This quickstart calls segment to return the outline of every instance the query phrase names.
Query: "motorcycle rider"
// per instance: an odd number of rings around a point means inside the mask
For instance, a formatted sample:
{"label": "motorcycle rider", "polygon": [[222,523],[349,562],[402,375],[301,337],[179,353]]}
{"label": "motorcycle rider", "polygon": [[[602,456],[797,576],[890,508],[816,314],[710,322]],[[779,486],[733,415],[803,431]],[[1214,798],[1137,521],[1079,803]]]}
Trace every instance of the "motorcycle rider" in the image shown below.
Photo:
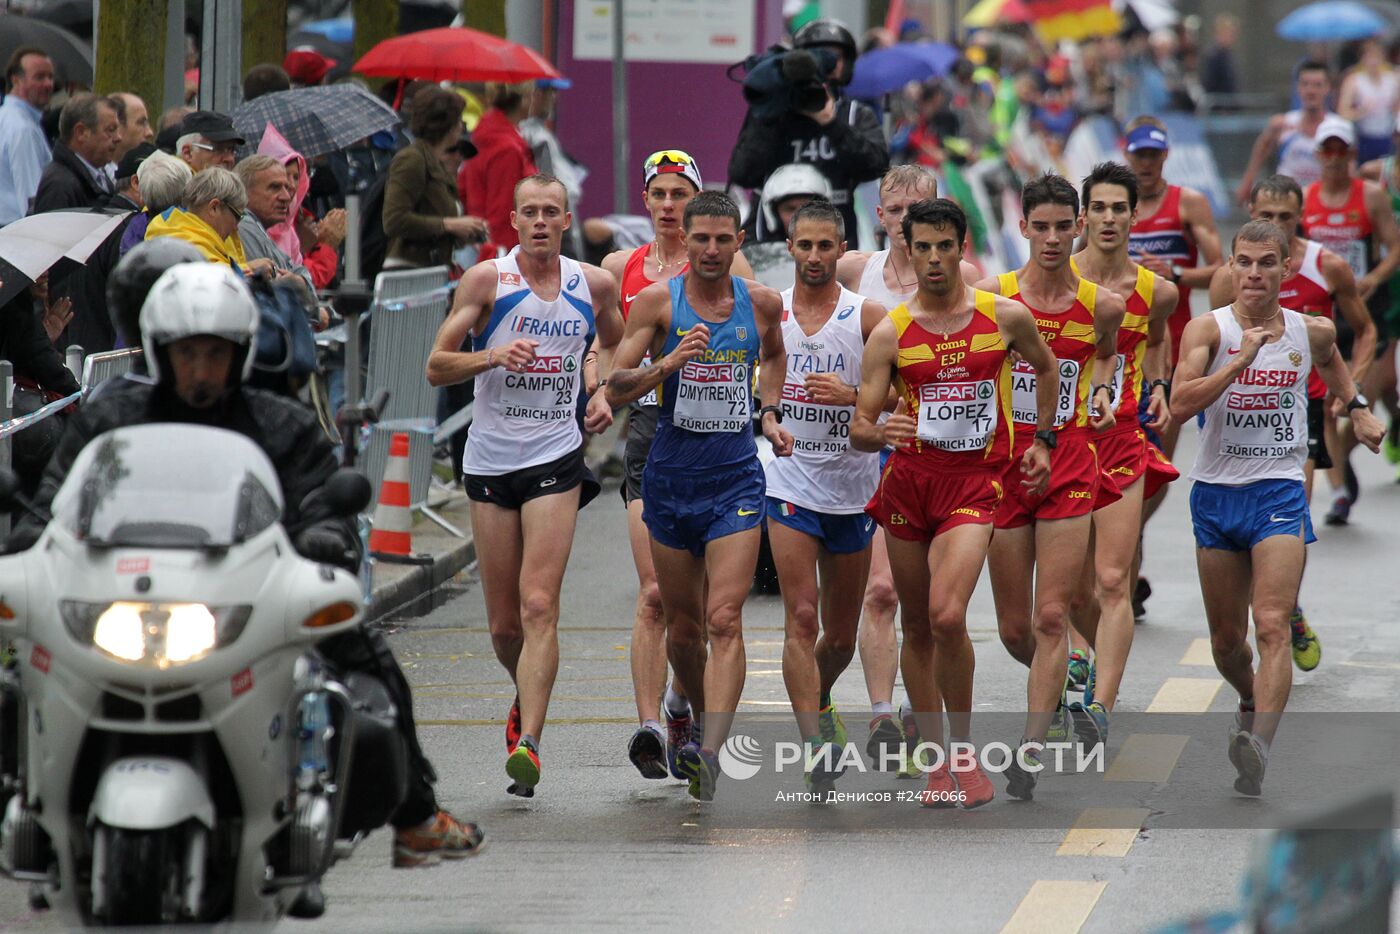
{"label": "motorcycle rider", "polygon": [[[158,258],[173,261],[143,296],[132,287],[110,309],[118,329],[130,323],[129,301],[143,299],[139,321],[150,379],[113,381],[108,390],[87,401],[70,421],[35,498],[36,512],[45,513],[80,451],[97,436],[119,427],[156,422],[180,422],[222,428],[242,434],[262,447],[277,471],[286,498],[282,521],[301,556],[358,571],[361,544],[353,519],[331,514],[321,489],[338,467],[330,444],[311,410],[285,397],[243,385],[251,369],[259,317],[252,294],[230,267],[204,262],[184,263],[170,253]],[[395,827],[393,863],[396,869],[432,865],[444,858],[460,858],[480,852],[486,838],[478,825],[460,821],[438,806],[432,786],[437,776],[418,742],[409,685],[380,630],[364,627],[320,642],[318,649],[338,673],[363,672],[381,680],[392,695],[408,753],[409,791],[389,822]],[[6,544],[10,552],[30,547],[43,531],[42,523],[30,515]],[[324,909],[319,891],[309,891],[293,909],[293,915],[315,917]],[[122,262],[150,274],[152,258],[133,250]]]}

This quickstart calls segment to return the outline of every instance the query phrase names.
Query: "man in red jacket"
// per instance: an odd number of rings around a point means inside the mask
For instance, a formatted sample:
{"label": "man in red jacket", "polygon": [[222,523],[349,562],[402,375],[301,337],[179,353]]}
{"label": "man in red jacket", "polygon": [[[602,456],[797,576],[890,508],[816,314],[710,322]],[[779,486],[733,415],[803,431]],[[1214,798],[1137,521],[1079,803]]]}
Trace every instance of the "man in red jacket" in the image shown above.
{"label": "man in red jacket", "polygon": [[491,107],[478,123],[471,137],[478,151],[466,172],[465,201],[468,212],[486,219],[488,226],[489,243],[481,252],[482,257],[492,257],[491,246],[508,250],[518,245],[518,236],[510,221],[515,186],[518,180],[538,173],[530,148],[516,128],[528,114],[529,96],[532,84],[521,85],[487,85]]}

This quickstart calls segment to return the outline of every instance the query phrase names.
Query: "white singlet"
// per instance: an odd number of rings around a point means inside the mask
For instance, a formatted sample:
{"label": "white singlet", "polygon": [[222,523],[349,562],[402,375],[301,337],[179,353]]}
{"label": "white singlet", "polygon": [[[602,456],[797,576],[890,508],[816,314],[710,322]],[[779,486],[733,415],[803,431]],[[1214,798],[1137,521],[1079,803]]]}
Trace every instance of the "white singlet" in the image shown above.
{"label": "white singlet", "polygon": [[893,292],[887,285],[884,278],[884,269],[891,250],[887,249],[871,254],[863,268],[859,284],[859,294],[882,305],[887,311],[891,311],[898,306],[907,302],[912,298],[917,290],[917,282],[904,294]]}
{"label": "white singlet", "polygon": [[787,372],[782,394],[783,426],[794,436],[793,456],[773,459],[766,464],[767,495],[815,511],[837,515],[861,514],[874,493],[879,480],[879,455],[858,451],[850,446],[850,430],[856,407],[815,404],[805,393],[805,377],[820,373],[831,373],[848,385],[859,386],[864,345],[861,309],[865,298],[842,287],[834,313],[817,332],[808,337],[792,312],[793,288],[781,293],[783,301],[782,334],[787,353]]}
{"label": "white singlet", "polygon": [[[1285,330],[1278,340],[1263,345],[1251,365],[1207,408],[1191,479],[1216,484],[1239,486],[1266,479],[1303,480],[1308,441],[1307,414],[1307,378],[1312,365],[1305,315],[1281,308]],[[1220,331],[1219,347],[1205,375],[1218,372],[1239,349],[1243,332],[1230,306],[1212,311]]]}
{"label": "white singlet", "polygon": [[[1316,153],[1316,135],[1305,135],[1301,130],[1303,111],[1294,109],[1284,114],[1284,126],[1279,138],[1277,156],[1278,160],[1277,173],[1291,177],[1304,189],[1321,178],[1321,166]],[[1339,117],[1329,111],[1324,118]]]}
{"label": "white singlet", "polygon": [[517,339],[528,338],[538,342],[534,364],[524,372],[516,373],[499,366],[475,376],[475,407],[465,451],[463,469],[466,474],[494,476],[554,461],[578,450],[583,440],[575,417],[584,350],[592,338],[595,327],[591,293],[579,262],[560,256],[560,293],[554,301],[545,301],[535,295],[519,270],[517,246],[506,256],[494,261],[497,272],[496,294],[486,329],[473,343],[478,350],[507,345]]}

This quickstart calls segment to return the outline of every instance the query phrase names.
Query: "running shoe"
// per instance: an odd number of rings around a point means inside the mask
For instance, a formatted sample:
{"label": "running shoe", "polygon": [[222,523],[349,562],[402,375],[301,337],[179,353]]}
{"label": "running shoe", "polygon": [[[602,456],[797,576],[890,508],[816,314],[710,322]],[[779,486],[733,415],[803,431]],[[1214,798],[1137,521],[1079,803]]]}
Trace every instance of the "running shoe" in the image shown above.
{"label": "running shoe", "polygon": [[719,765],[716,753],[707,749],[703,749],[693,741],[681,748],[677,755],[678,763],[685,779],[689,782],[688,792],[692,798],[702,801],[711,801],[714,797],[716,781],[719,774]]}
{"label": "running shoe", "polygon": [[1234,734],[1240,732],[1252,732],[1254,721],[1255,710],[1252,704],[1247,707],[1241,699],[1237,706],[1230,735],[1233,739]]}
{"label": "running shoe", "polygon": [[1087,707],[1094,701],[1096,685],[1096,659],[1091,659],[1090,663],[1082,700],[1082,704]]}
{"label": "running shoe", "polygon": [[513,783],[508,789],[509,793],[532,798],[535,786],[539,783],[541,767],[537,750],[528,739],[521,739],[508,758],[506,764],[506,771]]}
{"label": "running shoe", "polygon": [[1349,516],[1353,501],[1344,493],[1340,493],[1334,499],[1328,511],[1323,518],[1326,525],[1335,527],[1346,526],[1349,522]]}
{"label": "running shoe", "polygon": [[677,758],[678,751],[694,739],[694,722],[689,709],[684,715],[677,715],[663,704],[667,734],[666,751],[667,766],[672,777],[678,780],[685,780],[686,776],[681,772]]}
{"label": "running shoe", "polygon": [[807,790],[813,794],[824,795],[835,788],[835,781],[842,775],[839,765],[842,750],[830,742],[823,742],[818,746],[808,747],[806,751],[807,758],[804,779]]}
{"label": "running shoe", "polygon": [[1034,746],[1023,746],[1012,756],[1005,772],[1008,784],[1007,793],[1011,797],[1027,801],[1032,800],[1039,773],[1021,766],[1019,759],[1023,758],[1031,765],[1039,764],[1041,760],[1040,754]]}
{"label": "running shoe", "polygon": [[1394,465],[1400,464],[1400,446],[1397,442],[1396,434],[1397,423],[1392,421],[1383,439],[1381,451],[1387,462]]}
{"label": "running shoe", "polygon": [[899,751],[904,739],[901,727],[891,714],[881,714],[871,720],[869,737],[867,741],[866,751],[874,766],[882,771],[890,760],[885,757],[893,757]]}
{"label": "running shoe", "polygon": [[1085,652],[1076,649],[1069,653],[1067,672],[1067,682],[1069,690],[1078,692],[1083,690],[1088,680],[1090,663],[1089,657]]}
{"label": "running shoe", "polygon": [[837,746],[838,752],[844,749],[848,741],[848,735],[842,719],[833,702],[819,711],[819,732],[823,741]]}
{"label": "running shoe", "polygon": [[1144,577],[1139,576],[1134,588],[1131,600],[1133,613],[1135,622],[1139,622],[1146,617],[1145,601],[1153,594],[1150,582]]}
{"label": "running shoe", "polygon": [[1076,737],[1081,746],[1091,749],[1108,741],[1108,713],[1104,705],[1098,702],[1092,702],[1086,705],[1075,704],[1071,709]]}
{"label": "running shoe", "polygon": [[519,742],[523,731],[518,693],[508,714],[505,731],[507,752],[512,752]]}
{"label": "running shoe", "polygon": [[1300,607],[1296,607],[1290,619],[1292,651],[1293,660],[1301,671],[1312,671],[1319,665],[1321,657],[1320,641],[1309,625],[1303,612]]}
{"label": "running shoe", "polygon": [[666,778],[668,773],[666,743],[659,730],[654,727],[644,725],[634,733],[629,743],[628,752],[629,758],[643,778],[657,780]]}
{"label": "running shoe", "polygon": [[926,788],[918,794],[921,807],[936,809],[945,809],[957,807],[958,801],[958,787],[946,761],[927,773]]}
{"label": "running shoe", "polygon": [[1234,783],[1235,790],[1242,795],[1259,796],[1262,792],[1262,782],[1268,758],[1258,737],[1245,731],[1238,731],[1231,737],[1228,753],[1230,761],[1237,771],[1237,777]]}
{"label": "running shoe", "polygon": [[1046,735],[1046,742],[1068,742],[1073,732],[1072,721],[1068,708],[1067,697],[1068,681],[1062,690],[1062,695],[1049,725]]}
{"label": "running shoe", "polygon": [[484,849],[486,842],[485,834],[478,825],[458,820],[445,810],[439,809],[431,826],[397,831],[394,836],[393,868],[414,868],[435,865],[443,858],[458,859],[476,855]]}
{"label": "running shoe", "polygon": [[991,802],[995,798],[994,787],[979,763],[974,762],[970,768],[953,771],[952,775],[960,792],[958,804],[963,810],[971,810]]}
{"label": "running shoe", "polygon": [[919,778],[926,774],[927,750],[920,748],[916,745],[906,745],[901,751],[901,764],[895,778],[903,780]]}

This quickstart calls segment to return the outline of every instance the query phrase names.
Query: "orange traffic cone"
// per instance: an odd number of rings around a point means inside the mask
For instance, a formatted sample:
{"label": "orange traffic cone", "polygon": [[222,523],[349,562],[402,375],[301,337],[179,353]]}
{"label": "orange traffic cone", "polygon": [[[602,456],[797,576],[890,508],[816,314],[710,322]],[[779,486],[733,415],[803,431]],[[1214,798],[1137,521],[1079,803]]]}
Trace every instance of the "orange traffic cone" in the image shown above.
{"label": "orange traffic cone", "polygon": [[411,532],[409,438],[408,433],[398,432],[391,437],[389,454],[373,519],[369,548],[372,556],[390,559],[410,557],[412,550]]}

